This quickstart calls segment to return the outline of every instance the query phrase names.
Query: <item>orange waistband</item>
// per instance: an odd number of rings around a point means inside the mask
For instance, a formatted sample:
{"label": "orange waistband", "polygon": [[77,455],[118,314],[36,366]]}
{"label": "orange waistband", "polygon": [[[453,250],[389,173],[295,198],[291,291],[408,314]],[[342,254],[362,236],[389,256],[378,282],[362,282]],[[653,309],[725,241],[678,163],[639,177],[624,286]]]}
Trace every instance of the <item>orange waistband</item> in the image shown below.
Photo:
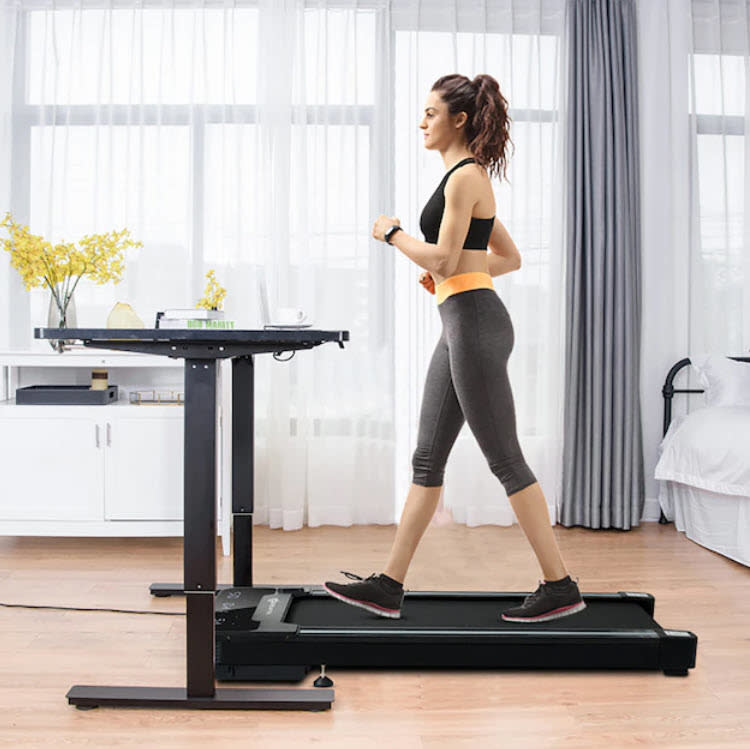
{"label": "orange waistband", "polygon": [[495,290],[490,275],[484,272],[467,272],[450,277],[436,286],[437,305],[446,300],[449,296],[469,290],[485,288]]}

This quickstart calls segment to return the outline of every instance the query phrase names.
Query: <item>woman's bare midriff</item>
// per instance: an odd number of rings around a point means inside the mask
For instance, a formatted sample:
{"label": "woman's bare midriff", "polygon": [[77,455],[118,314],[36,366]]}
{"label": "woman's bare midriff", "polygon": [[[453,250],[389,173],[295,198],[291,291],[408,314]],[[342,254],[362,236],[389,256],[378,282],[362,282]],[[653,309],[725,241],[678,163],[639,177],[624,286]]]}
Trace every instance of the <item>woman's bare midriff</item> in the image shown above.
{"label": "woman's bare midriff", "polygon": [[[474,250],[462,250],[462,254],[456,267],[452,275],[471,272],[480,272],[489,273],[488,256],[486,251]],[[430,273],[436,284],[443,282],[448,276],[442,276],[434,272]]]}

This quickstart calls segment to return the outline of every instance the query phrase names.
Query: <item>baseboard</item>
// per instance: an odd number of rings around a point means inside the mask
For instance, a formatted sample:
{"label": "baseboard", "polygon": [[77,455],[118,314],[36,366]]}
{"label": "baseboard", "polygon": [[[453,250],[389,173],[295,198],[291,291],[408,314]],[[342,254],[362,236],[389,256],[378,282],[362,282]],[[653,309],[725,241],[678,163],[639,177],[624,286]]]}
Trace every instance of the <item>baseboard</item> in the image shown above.
{"label": "baseboard", "polygon": [[650,498],[646,497],[644,508],[641,519],[641,522],[658,522],[661,513],[661,509],[657,497]]}

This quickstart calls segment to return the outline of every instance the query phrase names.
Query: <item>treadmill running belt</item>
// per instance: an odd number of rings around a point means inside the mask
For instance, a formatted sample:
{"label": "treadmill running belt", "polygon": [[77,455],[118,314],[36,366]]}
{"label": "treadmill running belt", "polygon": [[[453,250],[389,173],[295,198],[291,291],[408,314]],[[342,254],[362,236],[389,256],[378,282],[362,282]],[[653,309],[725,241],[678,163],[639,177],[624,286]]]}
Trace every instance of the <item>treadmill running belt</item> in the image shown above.
{"label": "treadmill running belt", "polygon": [[426,600],[405,600],[400,619],[388,619],[330,598],[304,598],[293,601],[286,620],[304,628],[329,629],[344,627],[355,627],[361,630],[413,629],[468,628],[495,629],[501,631],[505,629],[518,630],[521,626],[541,631],[551,629],[558,630],[610,630],[614,627],[625,629],[654,629],[655,622],[639,604],[624,602],[616,606],[617,620],[613,621],[611,604],[596,601],[588,602],[586,610],[570,616],[546,622],[526,623],[505,622],[499,618],[502,611],[518,604],[517,599],[496,599],[492,600],[470,599],[457,603],[446,597]]}

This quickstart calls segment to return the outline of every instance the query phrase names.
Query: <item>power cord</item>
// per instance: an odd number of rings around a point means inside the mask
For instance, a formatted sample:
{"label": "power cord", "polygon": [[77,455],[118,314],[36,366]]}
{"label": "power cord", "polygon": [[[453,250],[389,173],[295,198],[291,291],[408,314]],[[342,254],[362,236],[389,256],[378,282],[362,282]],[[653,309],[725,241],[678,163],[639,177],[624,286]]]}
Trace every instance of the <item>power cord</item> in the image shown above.
{"label": "power cord", "polygon": [[92,612],[102,612],[147,615],[182,616],[186,616],[184,612],[172,612],[122,609],[100,608],[94,608],[42,605],[29,605],[0,602],[0,606],[7,608],[42,609],[69,611]]}

